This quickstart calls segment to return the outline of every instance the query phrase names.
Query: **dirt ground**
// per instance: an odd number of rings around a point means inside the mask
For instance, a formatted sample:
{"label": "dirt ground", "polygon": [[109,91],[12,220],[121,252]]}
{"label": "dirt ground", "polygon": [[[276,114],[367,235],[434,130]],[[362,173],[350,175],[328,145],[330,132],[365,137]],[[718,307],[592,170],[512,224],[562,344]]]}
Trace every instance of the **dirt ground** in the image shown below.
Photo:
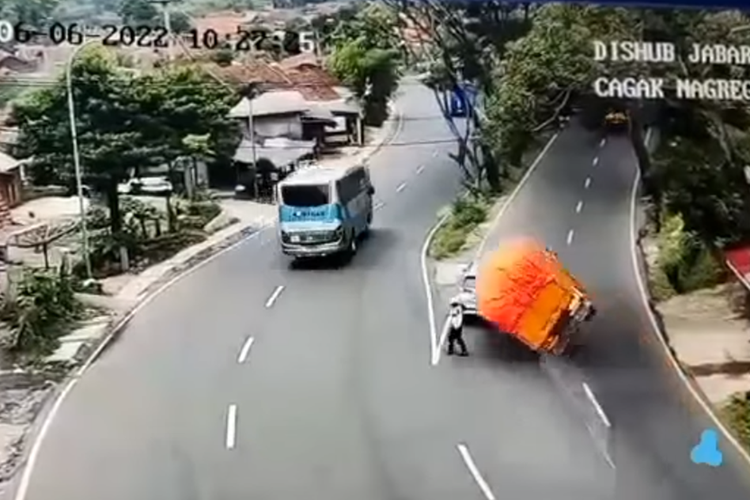
{"label": "dirt ground", "polygon": [[[683,366],[694,378],[708,399],[715,404],[721,405],[734,394],[750,391],[750,323],[748,319],[748,293],[741,284],[734,280],[722,285],[677,296],[658,304],[657,309],[662,316],[669,340]],[[646,238],[643,244],[650,270],[655,268],[657,250],[654,239]]]}

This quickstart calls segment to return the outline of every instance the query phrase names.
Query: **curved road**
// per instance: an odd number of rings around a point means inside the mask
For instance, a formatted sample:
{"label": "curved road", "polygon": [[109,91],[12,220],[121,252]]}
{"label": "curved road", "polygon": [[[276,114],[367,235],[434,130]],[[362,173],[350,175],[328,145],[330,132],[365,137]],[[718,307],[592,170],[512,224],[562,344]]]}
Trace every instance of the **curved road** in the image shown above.
{"label": "curved road", "polygon": [[[553,377],[532,358],[508,357],[508,348],[479,335],[475,358],[445,360],[435,368],[430,365],[430,342],[420,270],[420,250],[435,213],[459,189],[458,171],[445,156],[450,136],[427,89],[414,84],[403,87],[399,105],[406,119],[396,140],[370,160],[380,206],[371,236],[350,265],[337,269],[319,266],[293,270],[279,254],[269,231],[252,238],[175,284],[133,318],[117,344],[86,373],[60,409],[41,448],[26,496],[27,500],[182,500],[324,498],[329,500],[454,499],[602,499],[695,498],[692,483],[707,484],[701,475],[727,475],[730,467],[707,473],[678,466],[688,458],[674,443],[688,444],[681,422],[689,422],[658,388],[665,375],[648,371],[639,360],[644,349],[629,341],[622,304],[616,301],[615,314],[604,304],[598,328],[612,331],[594,338],[591,350],[601,350],[604,367],[588,366]],[[603,206],[620,196],[626,201],[633,170],[615,149],[610,188],[589,186],[598,198],[587,199],[586,214],[568,215],[563,208],[575,203],[597,144],[574,130],[560,136],[499,226],[497,238],[516,227],[531,228],[561,251],[564,259],[603,295],[614,297],[632,285],[627,249],[627,211]],[[583,418],[572,408],[560,387],[579,375],[587,378],[616,424],[613,470]],[[576,222],[576,232],[569,254],[563,254],[567,229]],[[588,236],[584,228],[601,223],[603,233]],[[633,378],[645,392],[629,389],[622,382]],[[637,302],[633,302],[633,325],[637,320]],[[607,356],[623,359],[620,366]]]}
{"label": "curved road", "polygon": [[631,207],[637,165],[627,136],[612,136],[602,139],[601,134],[589,133],[574,124],[559,134],[488,239],[488,249],[515,233],[532,235],[556,250],[565,265],[588,286],[599,308],[599,314],[587,330],[588,337],[574,360],[554,363],[550,375],[567,388],[578,388],[576,402],[591,409],[584,421],[603,427],[590,402],[579,388],[586,382],[611,425],[607,448],[616,468],[616,498],[674,500],[717,498],[729,500],[750,498],[746,467],[732,446],[722,438],[720,446],[726,460],[720,468],[693,465],[689,457],[703,430],[716,427],[690,395],[673,370],[644,310],[634,271],[631,241]]}

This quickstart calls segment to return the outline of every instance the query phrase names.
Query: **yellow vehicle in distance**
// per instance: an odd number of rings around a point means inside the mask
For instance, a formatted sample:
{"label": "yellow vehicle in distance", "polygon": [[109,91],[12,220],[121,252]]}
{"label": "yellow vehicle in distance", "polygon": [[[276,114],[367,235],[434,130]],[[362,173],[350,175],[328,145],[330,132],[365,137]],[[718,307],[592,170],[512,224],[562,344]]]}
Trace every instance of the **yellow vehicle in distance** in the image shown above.
{"label": "yellow vehicle in distance", "polygon": [[628,126],[629,122],[629,118],[626,112],[618,111],[613,111],[605,114],[605,127],[609,130],[617,130],[615,131],[625,130]]}

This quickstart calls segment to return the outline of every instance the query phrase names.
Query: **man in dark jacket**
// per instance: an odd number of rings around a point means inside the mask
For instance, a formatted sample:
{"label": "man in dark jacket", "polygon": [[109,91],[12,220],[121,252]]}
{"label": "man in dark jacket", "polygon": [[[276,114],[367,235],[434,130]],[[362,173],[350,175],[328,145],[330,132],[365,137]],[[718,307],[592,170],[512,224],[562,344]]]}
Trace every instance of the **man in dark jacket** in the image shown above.
{"label": "man in dark jacket", "polygon": [[450,302],[449,329],[447,339],[448,343],[447,350],[447,355],[453,355],[455,352],[455,347],[457,343],[460,350],[459,355],[462,356],[468,356],[468,350],[462,335],[463,333],[463,308],[460,302],[455,298]]}

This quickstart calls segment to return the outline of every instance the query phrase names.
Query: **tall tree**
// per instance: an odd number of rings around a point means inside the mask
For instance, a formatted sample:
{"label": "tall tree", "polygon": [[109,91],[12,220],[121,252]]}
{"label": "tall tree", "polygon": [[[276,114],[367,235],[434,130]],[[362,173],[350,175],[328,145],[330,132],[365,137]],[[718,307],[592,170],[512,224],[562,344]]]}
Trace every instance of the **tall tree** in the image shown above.
{"label": "tall tree", "polygon": [[159,23],[161,19],[160,13],[154,4],[146,0],[122,0],[118,12],[124,23],[132,26],[141,25],[153,25]]}
{"label": "tall tree", "polygon": [[[142,147],[138,130],[133,128],[133,118],[129,111],[130,104],[135,97],[131,79],[116,69],[112,59],[99,51],[88,50],[72,68],[73,94],[77,117],[76,126],[84,180],[105,194],[110,212],[111,231],[114,236],[120,234],[121,222],[117,185],[128,176],[128,172],[149,157],[150,152]],[[14,108],[14,120],[20,127],[20,155],[31,158],[30,172],[33,180],[38,183],[59,182],[72,185],[74,178],[70,125],[67,116],[67,96],[65,84],[62,80],[52,87],[37,91]]]}
{"label": "tall tree", "polygon": [[400,74],[399,65],[399,54],[397,50],[376,48],[368,48],[365,42],[358,39],[349,42],[338,47],[330,57],[328,63],[334,75],[350,88],[364,105],[365,117],[365,123],[372,125],[379,126],[388,116],[387,104],[397,87]]}

